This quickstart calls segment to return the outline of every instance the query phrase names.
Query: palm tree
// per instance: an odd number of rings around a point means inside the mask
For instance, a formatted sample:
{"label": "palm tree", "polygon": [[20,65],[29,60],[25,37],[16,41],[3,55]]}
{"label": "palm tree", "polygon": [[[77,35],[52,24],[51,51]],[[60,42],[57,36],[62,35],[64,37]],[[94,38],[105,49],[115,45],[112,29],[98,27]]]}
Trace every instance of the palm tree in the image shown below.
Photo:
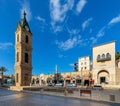
{"label": "palm tree", "polygon": [[1,79],[1,85],[3,85],[3,73],[8,70],[3,66],[0,67]]}

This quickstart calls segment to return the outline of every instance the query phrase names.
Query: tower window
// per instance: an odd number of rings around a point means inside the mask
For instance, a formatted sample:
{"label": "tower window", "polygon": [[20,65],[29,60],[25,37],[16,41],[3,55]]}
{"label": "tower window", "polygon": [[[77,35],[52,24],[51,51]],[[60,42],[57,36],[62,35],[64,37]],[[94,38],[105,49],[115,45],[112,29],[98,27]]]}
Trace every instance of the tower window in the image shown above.
{"label": "tower window", "polygon": [[19,33],[17,36],[17,42],[19,42]]}
{"label": "tower window", "polygon": [[25,63],[28,63],[28,53],[25,53]]}
{"label": "tower window", "polygon": [[29,41],[29,39],[27,35],[25,37],[25,43],[28,43]]}
{"label": "tower window", "polygon": [[18,82],[18,72],[16,75],[16,82]]}
{"label": "tower window", "polygon": [[19,52],[17,52],[17,62],[19,62]]}

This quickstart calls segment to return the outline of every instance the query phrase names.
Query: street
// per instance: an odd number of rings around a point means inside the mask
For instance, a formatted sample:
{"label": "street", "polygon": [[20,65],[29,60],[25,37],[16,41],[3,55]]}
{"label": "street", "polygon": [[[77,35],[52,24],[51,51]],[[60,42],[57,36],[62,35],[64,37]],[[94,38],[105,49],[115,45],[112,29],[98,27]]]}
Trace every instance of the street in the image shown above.
{"label": "street", "polygon": [[120,106],[120,104],[109,103],[105,102],[99,102],[87,100],[79,99],[74,99],[65,97],[51,96],[37,94],[33,93],[29,93],[17,92],[11,91],[6,89],[0,88],[0,106]]}

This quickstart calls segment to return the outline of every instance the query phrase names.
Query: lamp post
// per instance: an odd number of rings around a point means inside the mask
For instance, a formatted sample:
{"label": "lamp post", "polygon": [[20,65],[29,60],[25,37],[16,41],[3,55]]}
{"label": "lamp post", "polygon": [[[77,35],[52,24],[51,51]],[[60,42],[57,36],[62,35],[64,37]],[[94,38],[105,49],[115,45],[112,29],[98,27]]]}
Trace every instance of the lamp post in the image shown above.
{"label": "lamp post", "polygon": [[81,70],[81,86],[83,86],[83,80],[82,69]]}

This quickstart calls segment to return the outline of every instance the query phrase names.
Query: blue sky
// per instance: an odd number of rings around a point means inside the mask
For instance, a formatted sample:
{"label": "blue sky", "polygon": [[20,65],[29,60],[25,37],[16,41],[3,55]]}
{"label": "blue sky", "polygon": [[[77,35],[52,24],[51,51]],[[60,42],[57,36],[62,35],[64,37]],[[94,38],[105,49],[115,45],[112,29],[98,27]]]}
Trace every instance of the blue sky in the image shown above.
{"label": "blue sky", "polygon": [[55,65],[58,64],[59,72],[69,72],[73,71],[73,63],[77,61],[79,57],[83,56],[90,55],[92,60],[92,47],[99,44],[111,41],[116,40],[116,51],[120,51],[120,0],[0,0],[0,66],[5,66],[9,71],[5,74],[14,74],[15,52],[14,46],[15,44],[15,33],[18,21],[21,20],[23,10],[27,11],[27,19],[33,35],[33,43],[32,62],[33,68],[32,73],[37,75],[41,73],[55,73]]}

